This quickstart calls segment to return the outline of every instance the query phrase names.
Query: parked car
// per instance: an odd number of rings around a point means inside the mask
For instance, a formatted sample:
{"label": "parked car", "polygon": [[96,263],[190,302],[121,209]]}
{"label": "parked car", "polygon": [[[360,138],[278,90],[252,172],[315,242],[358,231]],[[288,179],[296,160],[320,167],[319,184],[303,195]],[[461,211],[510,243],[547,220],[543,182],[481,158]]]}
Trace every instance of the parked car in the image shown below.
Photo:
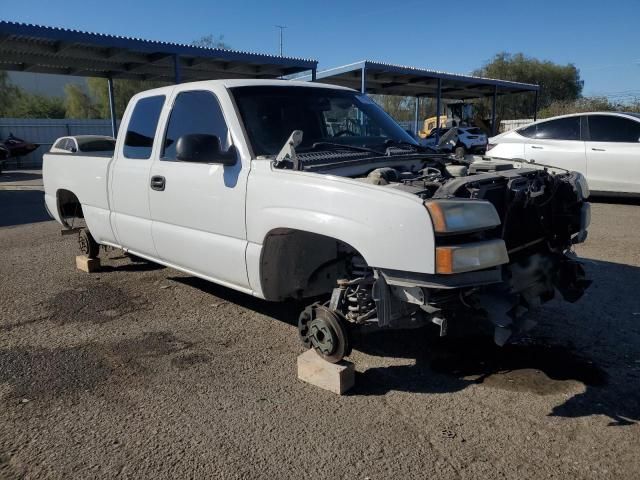
{"label": "parked car", "polygon": [[[487,136],[479,127],[452,127],[446,128],[435,129],[421,142],[423,146],[433,147],[438,147],[440,151],[445,151],[453,153],[460,157],[468,153],[475,153],[480,154],[485,153],[487,146]],[[454,134],[453,142],[440,142],[447,133]]]}
{"label": "parked car", "polygon": [[489,139],[488,155],[507,159],[520,158],[534,162],[581,172],[586,177],[592,193],[614,195],[640,195],[640,113],[606,112],[594,112],[561,116],[543,120]]}
{"label": "parked car", "polygon": [[69,136],[61,137],[55,141],[50,150],[51,153],[78,153],[101,152],[113,152],[115,148],[115,139],[109,136],[93,135],[78,135],[76,136]]}
{"label": "parked car", "polygon": [[435,324],[443,336],[453,324],[482,321],[493,327],[497,344],[533,325],[524,313],[560,293],[569,302],[577,301],[589,283],[579,262],[568,253],[572,245],[585,239],[589,216],[585,180],[579,173],[552,174],[544,170],[485,164],[481,175],[445,155],[428,153],[367,96],[345,88],[316,83],[275,80],[216,80],[163,87],[134,95],[125,111],[113,156],[45,153],[43,170],[46,208],[64,228],[71,228],[81,216],[87,224],[80,232],[84,254],[97,256],[101,243],[269,301],[325,298],[306,307],[299,316],[298,331],[302,341],[332,363],[348,355],[354,332]]}

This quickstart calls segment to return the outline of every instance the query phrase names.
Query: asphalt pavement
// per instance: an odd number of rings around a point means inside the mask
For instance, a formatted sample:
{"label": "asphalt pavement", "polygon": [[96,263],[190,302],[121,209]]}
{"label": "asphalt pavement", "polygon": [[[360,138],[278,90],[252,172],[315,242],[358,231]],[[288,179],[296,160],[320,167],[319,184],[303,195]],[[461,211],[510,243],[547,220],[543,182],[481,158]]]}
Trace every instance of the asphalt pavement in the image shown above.
{"label": "asphalt pavement", "polygon": [[576,249],[594,283],[578,304],[551,302],[534,315],[541,324],[519,343],[499,349],[488,339],[473,336],[441,340],[433,330],[377,333],[351,355],[357,371],[356,386],[348,395],[338,396],[296,380],[296,356],[302,352],[295,326],[299,305],[267,303],[170,269],[147,263],[135,263],[116,249],[103,253],[103,271],[89,275],[75,270],[76,237],[60,235],[60,227],[45,216],[38,172],[3,172],[0,183],[0,479],[35,478],[203,478],[486,479],[505,478],[640,479],[640,202],[595,201],[589,239]]}

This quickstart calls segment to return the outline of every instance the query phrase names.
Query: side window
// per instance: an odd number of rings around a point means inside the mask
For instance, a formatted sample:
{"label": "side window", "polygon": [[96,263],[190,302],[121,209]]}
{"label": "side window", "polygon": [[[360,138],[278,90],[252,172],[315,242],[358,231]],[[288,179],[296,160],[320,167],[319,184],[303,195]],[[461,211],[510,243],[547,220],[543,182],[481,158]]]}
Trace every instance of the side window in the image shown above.
{"label": "side window", "polygon": [[206,91],[186,91],[178,94],[173,105],[165,136],[163,151],[161,156],[162,160],[176,160],[176,143],[181,136],[189,134],[201,134],[214,135],[219,138],[221,150],[224,151],[228,149],[228,129],[219,102],[213,93]]}
{"label": "side window", "polygon": [[590,115],[588,118],[589,123],[590,141],[611,142],[617,142],[638,143],[640,140],[640,123],[632,120],[620,117],[608,115]]}
{"label": "side window", "polygon": [[537,128],[536,124],[523,128],[516,131],[523,136],[530,138],[535,138]]}
{"label": "side window", "polygon": [[578,116],[552,120],[538,124],[535,136],[535,138],[542,139],[571,140],[580,140],[580,117]]}
{"label": "side window", "polygon": [[165,96],[154,96],[140,99],[136,104],[133,111],[128,124],[123,152],[126,158],[135,159],[150,159],[155,134],[158,122],[165,98]]}

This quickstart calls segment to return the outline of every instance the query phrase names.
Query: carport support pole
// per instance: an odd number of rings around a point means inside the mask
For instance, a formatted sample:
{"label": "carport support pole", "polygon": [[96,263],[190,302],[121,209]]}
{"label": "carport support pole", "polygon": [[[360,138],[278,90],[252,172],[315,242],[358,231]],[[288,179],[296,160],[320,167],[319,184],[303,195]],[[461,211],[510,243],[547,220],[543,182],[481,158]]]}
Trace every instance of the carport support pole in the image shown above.
{"label": "carport support pole", "polygon": [[316,68],[313,68],[311,71],[311,81],[314,82],[316,81],[316,77],[317,73]]}
{"label": "carport support pole", "polygon": [[179,56],[177,54],[173,56],[174,64],[174,83],[177,84],[181,83],[181,72]]}
{"label": "carport support pole", "polygon": [[116,138],[117,134],[117,124],[115,104],[115,97],[113,81],[112,77],[108,77],[108,93],[110,114],[111,118],[111,122],[112,134],[113,138]]}
{"label": "carport support pole", "polygon": [[[361,93],[366,96],[366,65],[363,65],[361,71]],[[359,119],[361,131],[361,135],[365,135],[365,119],[364,114],[361,110],[359,113]]]}
{"label": "carport support pole", "polygon": [[533,117],[534,121],[537,121],[538,110],[539,92],[538,90],[535,91],[534,110],[534,115]]}
{"label": "carport support pole", "polygon": [[441,111],[441,104],[442,82],[441,78],[438,78],[437,82],[436,105],[436,146],[439,142],[440,121]]}
{"label": "carport support pole", "polygon": [[496,84],[494,87],[494,89],[492,101],[492,106],[491,127],[491,131],[493,137],[496,133],[496,109],[497,97],[497,93],[498,89]]}
{"label": "carport support pole", "polygon": [[416,95],[415,100],[415,105],[414,126],[414,132],[417,137],[418,134],[419,114],[419,107],[420,97]]}

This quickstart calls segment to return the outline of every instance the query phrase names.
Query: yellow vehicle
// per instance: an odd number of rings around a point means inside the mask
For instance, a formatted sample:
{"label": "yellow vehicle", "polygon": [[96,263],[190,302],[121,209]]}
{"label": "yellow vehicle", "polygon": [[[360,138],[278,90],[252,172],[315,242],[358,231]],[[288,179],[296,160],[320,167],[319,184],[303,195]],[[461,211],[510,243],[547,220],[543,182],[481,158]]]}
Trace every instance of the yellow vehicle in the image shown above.
{"label": "yellow vehicle", "polygon": [[[418,132],[419,138],[426,138],[437,125],[438,116],[434,116],[424,120],[423,129]],[[439,123],[440,127],[445,127],[447,120],[447,115],[441,115]]]}

